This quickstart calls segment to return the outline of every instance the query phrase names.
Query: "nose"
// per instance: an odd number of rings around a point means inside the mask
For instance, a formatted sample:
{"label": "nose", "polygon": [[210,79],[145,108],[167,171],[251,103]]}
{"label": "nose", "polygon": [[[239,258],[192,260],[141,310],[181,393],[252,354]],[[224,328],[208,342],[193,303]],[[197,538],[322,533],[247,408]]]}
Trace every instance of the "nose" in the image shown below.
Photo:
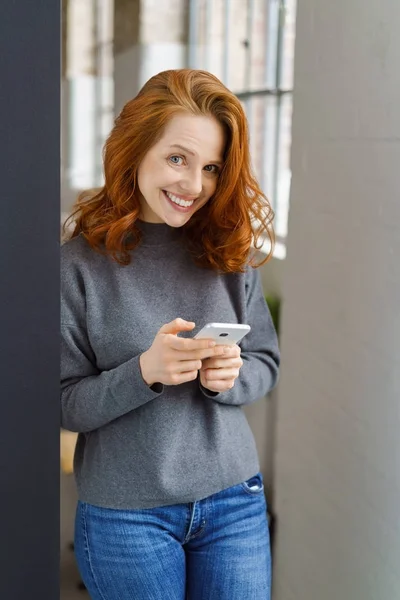
{"label": "nose", "polygon": [[185,177],[181,180],[180,185],[182,192],[191,196],[199,196],[202,190],[203,185],[202,182],[202,170],[197,169],[193,169],[185,173]]}

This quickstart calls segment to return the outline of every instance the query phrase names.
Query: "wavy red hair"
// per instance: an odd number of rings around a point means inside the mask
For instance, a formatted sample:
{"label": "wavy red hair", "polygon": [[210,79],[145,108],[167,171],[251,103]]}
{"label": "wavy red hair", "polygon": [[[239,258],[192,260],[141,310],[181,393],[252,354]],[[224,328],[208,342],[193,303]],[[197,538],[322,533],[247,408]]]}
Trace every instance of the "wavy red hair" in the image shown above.
{"label": "wavy red hair", "polygon": [[[136,97],[126,104],[117,118],[103,151],[105,185],[98,191],[89,191],[81,193],[65,226],[70,222],[75,222],[70,238],[82,234],[94,250],[105,252],[122,265],[129,264],[132,252],[140,242],[141,232],[135,224],[141,214],[137,185],[137,173],[139,165],[148,151],[161,137],[165,126],[171,117],[183,111],[196,115],[212,116],[221,123],[227,134],[224,162],[214,196],[183,227],[188,247],[196,263],[200,266],[226,272],[241,272],[249,260],[253,267],[263,265],[272,255],[275,240],[272,222],[275,214],[252,173],[251,167],[247,120],[240,100],[212,74],[201,70],[182,69],[164,71],[153,77],[145,84]],[[270,240],[270,253],[256,264],[254,248],[259,248],[266,237]]]}

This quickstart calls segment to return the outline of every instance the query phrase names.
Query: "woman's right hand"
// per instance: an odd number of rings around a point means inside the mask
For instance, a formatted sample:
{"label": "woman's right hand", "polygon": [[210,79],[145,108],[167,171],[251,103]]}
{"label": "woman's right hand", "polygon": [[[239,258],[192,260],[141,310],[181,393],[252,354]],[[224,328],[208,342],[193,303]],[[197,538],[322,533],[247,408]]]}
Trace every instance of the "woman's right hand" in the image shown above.
{"label": "woman's right hand", "polygon": [[213,340],[186,338],[178,337],[178,333],[195,329],[195,323],[178,318],[163,326],[158,332],[150,348],[140,356],[140,366],[143,378],[147,385],[151,386],[156,383],[167,385],[176,385],[195,380],[202,365],[202,360],[223,354],[223,347],[217,346]]}

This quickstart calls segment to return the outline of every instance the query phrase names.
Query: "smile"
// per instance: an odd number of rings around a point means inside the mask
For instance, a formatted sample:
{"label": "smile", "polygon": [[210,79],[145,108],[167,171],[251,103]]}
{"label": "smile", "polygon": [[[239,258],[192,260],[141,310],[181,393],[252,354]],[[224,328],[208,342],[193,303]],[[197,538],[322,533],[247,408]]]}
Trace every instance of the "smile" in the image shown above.
{"label": "smile", "polygon": [[190,200],[185,200],[171,193],[164,190],[163,191],[163,192],[171,202],[183,208],[189,208],[194,204],[195,200],[196,199]]}

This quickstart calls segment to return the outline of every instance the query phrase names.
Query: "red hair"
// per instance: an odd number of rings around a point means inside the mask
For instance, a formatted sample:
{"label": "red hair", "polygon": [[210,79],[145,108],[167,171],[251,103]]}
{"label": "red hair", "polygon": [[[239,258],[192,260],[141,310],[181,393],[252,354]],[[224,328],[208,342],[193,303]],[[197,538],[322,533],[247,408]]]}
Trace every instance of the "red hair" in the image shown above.
{"label": "red hair", "polygon": [[[137,173],[139,165],[148,151],[161,138],[165,126],[173,116],[183,111],[196,115],[211,116],[221,123],[227,134],[224,162],[215,193],[208,203],[196,212],[183,227],[188,247],[196,263],[200,266],[227,272],[241,272],[249,260],[254,267],[264,264],[272,255],[275,240],[272,224],[274,213],[251,171],[247,120],[241,102],[214,75],[202,70],[181,69],[164,71],[153,77],[145,84],[136,97],[127,103],[117,118],[103,151],[105,184],[99,191],[86,191],[80,195],[64,228],[70,220],[75,223],[70,238],[82,234],[94,250],[105,252],[122,265],[130,264],[131,252],[140,244],[141,232],[135,225],[141,212],[137,186]],[[270,253],[256,265],[252,253],[252,243],[258,249],[266,236],[270,241]]]}

